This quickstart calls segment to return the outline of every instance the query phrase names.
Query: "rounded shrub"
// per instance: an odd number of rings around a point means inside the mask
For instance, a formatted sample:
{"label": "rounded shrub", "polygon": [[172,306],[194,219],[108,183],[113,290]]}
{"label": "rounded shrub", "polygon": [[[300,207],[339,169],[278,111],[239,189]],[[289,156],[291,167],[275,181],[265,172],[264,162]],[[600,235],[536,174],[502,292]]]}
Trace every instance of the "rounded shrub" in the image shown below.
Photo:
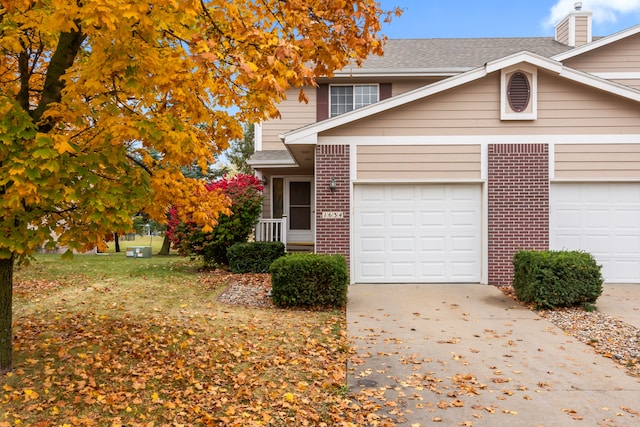
{"label": "rounded shrub", "polygon": [[272,282],[272,297],[274,304],[281,307],[300,306],[314,306],[341,307],[345,305],[347,301],[348,273],[345,257],[341,255],[309,254],[293,254],[276,259],[271,265],[270,270]]}
{"label": "rounded shrub", "polygon": [[513,288],[518,299],[524,302],[533,303],[540,309],[573,306],[580,306],[586,304],[593,304],[603,291],[603,279],[601,273],[601,266],[597,264],[592,255],[581,251],[519,251],[514,257],[514,273]]}

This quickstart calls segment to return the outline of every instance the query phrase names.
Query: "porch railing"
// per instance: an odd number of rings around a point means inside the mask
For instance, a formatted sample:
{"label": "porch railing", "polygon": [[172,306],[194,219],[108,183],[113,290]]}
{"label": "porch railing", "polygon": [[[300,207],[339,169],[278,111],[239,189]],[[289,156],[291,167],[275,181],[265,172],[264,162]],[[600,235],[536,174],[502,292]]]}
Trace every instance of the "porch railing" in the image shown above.
{"label": "porch railing", "polygon": [[287,218],[284,214],[282,218],[274,219],[270,219],[260,218],[255,228],[255,241],[268,241],[281,242],[287,245],[287,238],[286,234],[287,228]]}

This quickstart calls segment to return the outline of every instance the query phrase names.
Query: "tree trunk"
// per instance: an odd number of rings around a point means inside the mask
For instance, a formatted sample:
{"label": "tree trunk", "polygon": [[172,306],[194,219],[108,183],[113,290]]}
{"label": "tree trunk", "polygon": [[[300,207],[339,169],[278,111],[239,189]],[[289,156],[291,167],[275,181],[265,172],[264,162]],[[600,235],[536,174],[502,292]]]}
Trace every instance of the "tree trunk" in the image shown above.
{"label": "tree trunk", "polygon": [[169,240],[166,234],[165,234],[163,242],[162,247],[159,252],[158,255],[169,255],[170,251],[171,242]]}
{"label": "tree trunk", "polygon": [[119,235],[118,233],[114,233],[115,253],[120,253]]}
{"label": "tree trunk", "polygon": [[12,253],[10,259],[0,259],[0,374],[6,373],[12,369],[12,355],[13,351],[12,342],[12,293],[13,275],[14,257]]}

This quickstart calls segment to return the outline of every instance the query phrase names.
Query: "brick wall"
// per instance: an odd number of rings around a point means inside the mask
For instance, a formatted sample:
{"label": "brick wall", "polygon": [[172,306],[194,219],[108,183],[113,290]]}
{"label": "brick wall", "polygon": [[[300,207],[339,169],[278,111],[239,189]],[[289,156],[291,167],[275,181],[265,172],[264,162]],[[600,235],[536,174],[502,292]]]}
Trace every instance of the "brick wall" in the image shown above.
{"label": "brick wall", "polygon": [[[349,265],[349,226],[350,176],[349,170],[350,164],[349,147],[344,145],[317,145],[316,150],[316,244],[315,249],[317,253],[340,254],[345,256]],[[323,212],[342,212],[342,218],[323,218]],[[330,192],[330,183],[332,177],[336,179],[336,192]]]}
{"label": "brick wall", "polygon": [[520,249],[545,250],[549,248],[549,213],[548,144],[491,144],[488,148],[488,274],[489,285],[511,285],[513,276],[513,256]]}

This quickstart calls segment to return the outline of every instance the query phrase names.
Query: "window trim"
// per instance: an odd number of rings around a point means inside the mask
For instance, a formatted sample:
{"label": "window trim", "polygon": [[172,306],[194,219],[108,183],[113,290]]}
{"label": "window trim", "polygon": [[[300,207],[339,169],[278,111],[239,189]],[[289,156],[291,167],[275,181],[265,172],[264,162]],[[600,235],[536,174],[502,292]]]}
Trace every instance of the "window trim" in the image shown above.
{"label": "window trim", "polygon": [[[374,102],[372,104],[381,101],[380,100],[380,83],[362,83],[350,84],[344,83],[346,84],[329,84],[328,93],[328,103],[327,101],[328,118],[336,117],[346,113],[335,114],[337,115],[332,115],[331,109],[332,107],[332,87],[350,87],[354,88],[359,86],[361,87],[365,86],[372,87],[376,87],[377,100]],[[352,105],[355,105],[356,90],[353,90],[353,94]],[[348,111],[347,112],[353,111],[363,107],[358,107]],[[364,106],[371,105],[371,104],[368,104]]]}
{"label": "window trim", "polygon": [[[501,120],[537,120],[537,68],[523,64],[518,65],[501,70]],[[527,106],[521,111],[517,111],[512,109],[508,94],[509,83],[512,77],[517,73],[521,73],[527,78],[530,92],[529,100]]]}

